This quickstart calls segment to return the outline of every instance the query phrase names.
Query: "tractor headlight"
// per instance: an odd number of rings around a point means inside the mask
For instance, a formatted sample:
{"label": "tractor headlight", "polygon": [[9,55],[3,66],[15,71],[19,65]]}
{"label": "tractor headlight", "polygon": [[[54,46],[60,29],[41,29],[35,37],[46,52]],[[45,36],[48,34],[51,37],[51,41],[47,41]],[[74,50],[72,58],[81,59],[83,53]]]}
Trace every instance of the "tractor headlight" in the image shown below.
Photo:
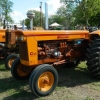
{"label": "tractor headlight", "polygon": [[18,40],[18,36],[16,36],[15,40],[16,38],[16,42]]}
{"label": "tractor headlight", "polygon": [[26,42],[26,37],[22,35],[18,37],[17,35],[16,39],[24,42],[25,40]]}

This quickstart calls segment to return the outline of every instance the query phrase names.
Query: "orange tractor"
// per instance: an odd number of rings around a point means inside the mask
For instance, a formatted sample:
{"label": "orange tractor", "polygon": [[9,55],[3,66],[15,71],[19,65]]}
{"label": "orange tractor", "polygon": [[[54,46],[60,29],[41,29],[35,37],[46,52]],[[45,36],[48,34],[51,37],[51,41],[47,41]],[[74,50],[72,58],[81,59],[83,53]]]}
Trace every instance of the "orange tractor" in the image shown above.
{"label": "orange tractor", "polygon": [[11,66],[13,62],[18,56],[18,55],[14,53],[18,52],[18,45],[15,38],[16,37],[13,29],[11,32],[10,30],[2,29],[0,29],[0,60],[3,59],[5,59],[5,66],[7,69],[11,69]]}
{"label": "orange tractor", "polygon": [[[16,28],[20,28],[15,25],[14,26],[14,30],[10,30],[2,29],[0,31],[0,59],[5,59],[5,64],[4,62],[6,69],[9,69],[10,71],[13,61],[19,56],[18,51],[18,44],[16,38],[15,32],[14,31],[18,29]],[[41,27],[34,27],[34,30],[45,30]]]}
{"label": "orange tractor", "polygon": [[95,31],[91,33],[88,32],[90,31],[82,30],[62,30],[56,31],[58,30],[32,31],[17,31],[19,30],[15,31],[15,32],[19,47],[19,51],[20,57],[17,58],[13,63],[11,68],[11,72],[13,77],[19,80],[24,80],[29,78],[29,85],[32,91],[35,95],[39,97],[41,96],[45,96],[51,93],[55,88],[58,82],[58,75],[57,70],[56,68],[61,65],[66,65],[66,67],[70,64],[74,66],[75,65],[79,63],[81,61],[87,60],[87,67],[89,71],[91,74],[92,75],[97,78],[100,78],[100,65],[99,61],[100,57],[100,31]]}

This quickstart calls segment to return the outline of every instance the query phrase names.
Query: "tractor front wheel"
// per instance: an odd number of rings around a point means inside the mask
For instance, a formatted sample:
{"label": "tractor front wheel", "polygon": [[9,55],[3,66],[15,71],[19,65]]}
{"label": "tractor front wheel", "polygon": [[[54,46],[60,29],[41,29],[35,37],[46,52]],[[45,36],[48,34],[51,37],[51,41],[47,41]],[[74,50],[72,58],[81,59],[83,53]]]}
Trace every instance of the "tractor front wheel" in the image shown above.
{"label": "tractor front wheel", "polygon": [[36,96],[40,97],[41,96],[45,96],[50,94],[55,88],[58,82],[58,74],[55,68],[52,66],[48,64],[45,64],[41,65],[35,68],[32,73],[29,80],[29,84],[32,91]]}
{"label": "tractor front wheel", "polygon": [[14,60],[19,56],[16,54],[11,54],[7,56],[5,62],[5,68],[11,70],[12,62],[13,64]]}
{"label": "tractor front wheel", "polygon": [[29,67],[22,64],[21,64],[19,56],[18,58],[16,58],[12,65],[11,69],[11,73],[14,78],[20,80],[24,80],[29,78],[30,74],[32,69]]}

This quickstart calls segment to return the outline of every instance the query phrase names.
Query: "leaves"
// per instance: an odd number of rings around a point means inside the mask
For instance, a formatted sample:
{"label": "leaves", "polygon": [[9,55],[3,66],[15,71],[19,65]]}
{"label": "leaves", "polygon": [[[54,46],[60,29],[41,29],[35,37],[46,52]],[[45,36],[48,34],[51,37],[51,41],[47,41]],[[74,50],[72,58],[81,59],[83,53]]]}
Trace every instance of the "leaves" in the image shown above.
{"label": "leaves", "polygon": [[3,18],[10,22],[11,22],[14,20],[10,20],[12,19],[9,14],[11,14],[9,13],[13,11],[12,10],[13,2],[12,2],[8,0],[0,0],[0,7],[2,11],[2,15],[5,17]]}
{"label": "leaves", "polygon": [[[34,13],[35,13],[35,15],[33,19],[33,26],[37,27],[40,26],[40,11],[33,10],[29,10],[26,12],[31,11]],[[27,17],[25,20],[25,25],[29,27],[30,25],[30,21]],[[43,22],[44,16],[43,12],[42,14],[41,12],[42,20],[41,18],[42,22],[42,26],[44,26],[44,20]]]}
{"label": "leaves", "polygon": [[[98,16],[97,15],[100,11],[100,0],[60,0],[61,3],[65,5],[65,7],[66,5],[68,9],[71,8],[73,7],[69,6],[71,7],[67,6],[67,5],[72,4],[73,2],[74,6],[76,6],[74,10],[73,9],[71,10],[72,12],[72,17],[76,18],[75,19],[75,24],[77,25],[78,24],[87,25],[91,25],[92,21],[91,23],[91,19],[93,22],[93,18],[96,23],[93,24],[97,25],[97,22],[96,20],[98,20],[98,18],[96,16]],[[95,19],[95,17],[94,19],[95,16],[97,18]],[[67,13],[68,11],[67,9]]]}
{"label": "leaves", "polygon": [[[62,5],[60,8],[59,7],[57,11],[54,15],[50,15],[49,18],[49,24],[51,24],[55,22],[56,22],[64,26],[67,29],[71,29],[69,28],[73,27],[77,25],[88,26],[86,25],[91,26],[100,26],[100,20],[99,22],[100,14],[100,0],[60,0],[60,1]],[[40,26],[40,12],[38,11],[33,10],[35,13],[34,24],[34,26]],[[44,20],[44,16],[42,13],[42,17],[43,27],[44,25],[45,20],[44,22],[43,18]],[[26,25],[30,25],[28,24],[30,23],[28,19],[26,19]]]}

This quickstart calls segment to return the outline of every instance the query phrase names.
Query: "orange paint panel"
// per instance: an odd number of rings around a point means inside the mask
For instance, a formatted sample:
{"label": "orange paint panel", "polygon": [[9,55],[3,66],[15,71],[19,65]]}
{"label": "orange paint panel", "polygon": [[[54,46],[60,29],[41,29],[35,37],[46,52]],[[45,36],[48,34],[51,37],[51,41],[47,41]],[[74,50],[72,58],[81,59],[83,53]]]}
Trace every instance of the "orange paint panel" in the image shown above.
{"label": "orange paint panel", "polygon": [[81,38],[85,38],[85,35],[80,35]]}
{"label": "orange paint panel", "polygon": [[30,66],[35,65],[34,61],[32,60],[27,61],[25,60],[20,59],[20,60],[23,65]]}
{"label": "orange paint panel", "polygon": [[5,42],[5,29],[1,29],[0,32],[0,42]]}
{"label": "orange paint panel", "polygon": [[25,36],[29,37],[30,36],[52,36],[65,35],[72,35],[85,34],[89,34],[89,31],[81,30],[45,30],[41,31],[43,30],[39,31],[40,30],[36,31],[32,30],[34,31],[31,31],[27,30],[29,31],[24,31],[18,30],[17,29],[16,34],[20,34],[19,33],[24,35]]}
{"label": "orange paint panel", "polygon": [[33,65],[38,64],[38,53],[37,42],[34,37],[27,37],[27,44],[28,50],[29,62],[29,64],[31,60],[32,62],[32,64],[35,64]]}
{"label": "orange paint panel", "polygon": [[69,37],[69,35],[59,35],[58,34],[57,39],[68,39]]}

